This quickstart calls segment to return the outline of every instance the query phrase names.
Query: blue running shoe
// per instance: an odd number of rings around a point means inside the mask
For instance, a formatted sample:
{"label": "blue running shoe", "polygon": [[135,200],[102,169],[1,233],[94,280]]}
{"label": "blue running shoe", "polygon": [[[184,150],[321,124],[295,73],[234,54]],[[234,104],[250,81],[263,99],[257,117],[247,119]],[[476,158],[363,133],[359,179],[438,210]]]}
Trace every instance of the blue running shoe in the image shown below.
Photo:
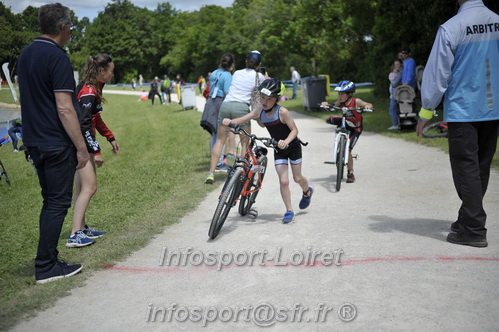
{"label": "blue running shoe", "polygon": [[299,204],[299,208],[302,209],[306,209],[310,204],[313,193],[314,192],[313,187],[309,187],[309,195],[307,196],[303,195],[303,196]]}
{"label": "blue running shoe", "polygon": [[98,231],[93,228],[86,225],[85,226],[84,230],[83,228],[83,233],[92,239],[98,238],[107,233],[103,231]]}
{"label": "blue running shoe", "polygon": [[78,230],[73,235],[69,237],[67,242],[66,245],[67,247],[74,248],[87,246],[92,244],[96,241],[87,236],[82,230]]}
{"label": "blue running shoe", "polygon": [[289,223],[294,220],[294,212],[292,211],[288,211],[284,214],[284,218],[282,220],[283,223]]}

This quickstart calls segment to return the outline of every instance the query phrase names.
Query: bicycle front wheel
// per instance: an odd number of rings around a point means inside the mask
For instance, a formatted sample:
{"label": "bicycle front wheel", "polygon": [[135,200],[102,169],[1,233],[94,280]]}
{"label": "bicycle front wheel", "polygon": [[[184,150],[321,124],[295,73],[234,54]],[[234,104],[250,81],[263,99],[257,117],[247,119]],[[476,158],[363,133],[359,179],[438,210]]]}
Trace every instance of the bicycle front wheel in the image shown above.
{"label": "bicycle front wheel", "polygon": [[254,191],[241,197],[239,205],[239,212],[241,216],[245,216],[250,210],[252,206],[255,203],[259,190],[255,189],[262,186],[263,180],[267,167],[267,160],[268,160],[266,156],[262,155],[258,160],[259,170],[253,174],[251,179],[247,183],[245,191]]}
{"label": "bicycle front wheel", "polygon": [[438,122],[436,122],[429,125],[423,128],[423,132],[422,133],[424,137],[431,138],[438,138],[447,137],[448,128],[447,127],[446,122],[442,121]]}
{"label": "bicycle front wheel", "polygon": [[209,236],[212,240],[218,235],[225,221],[230,210],[234,205],[236,200],[240,193],[241,187],[240,185],[242,170],[241,168],[237,168],[232,175],[225,186],[219,199],[218,204],[212,219],[209,231]]}
{"label": "bicycle front wheel", "polygon": [[336,191],[340,191],[341,187],[341,184],[343,177],[345,161],[346,136],[340,136],[339,141],[336,160],[337,171],[336,182]]}

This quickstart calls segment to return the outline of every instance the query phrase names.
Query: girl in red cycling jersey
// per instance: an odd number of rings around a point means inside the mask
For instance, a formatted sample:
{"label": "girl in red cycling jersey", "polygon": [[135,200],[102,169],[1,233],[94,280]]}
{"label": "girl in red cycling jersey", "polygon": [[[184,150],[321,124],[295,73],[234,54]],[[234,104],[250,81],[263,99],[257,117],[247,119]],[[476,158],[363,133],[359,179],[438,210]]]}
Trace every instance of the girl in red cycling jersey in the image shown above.
{"label": "girl in red cycling jersey", "polygon": [[100,167],[104,162],[99,144],[95,138],[95,134],[96,130],[109,141],[113,148],[112,152],[116,154],[120,153],[120,148],[113,134],[109,129],[101,118],[102,104],[105,100],[102,96],[102,89],[105,83],[109,84],[114,74],[114,64],[110,56],[106,54],[100,54],[88,57],[84,72],[84,78],[77,88],[77,97],[81,111],[80,118],[80,125],[83,136],[87,145],[87,149],[91,158],[84,168],[77,170],[76,175],[74,198],[74,211],[72,231],[70,236],[66,244],[67,247],[81,247],[89,245],[95,242],[94,239],[106,234],[89,227],[85,222],[85,214],[91,199],[97,190],[96,167]]}

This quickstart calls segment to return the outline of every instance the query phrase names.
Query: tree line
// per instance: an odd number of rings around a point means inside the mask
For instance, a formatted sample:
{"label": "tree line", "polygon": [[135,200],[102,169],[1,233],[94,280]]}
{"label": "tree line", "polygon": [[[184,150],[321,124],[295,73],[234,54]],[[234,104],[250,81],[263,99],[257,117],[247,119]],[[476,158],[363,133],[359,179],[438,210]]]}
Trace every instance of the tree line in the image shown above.
{"label": "tree line", "polygon": [[[438,27],[457,12],[457,2],[445,0],[425,0],[411,1],[389,0],[235,0],[232,6],[224,8],[216,5],[207,5],[194,12],[184,12],[176,9],[168,2],[159,3],[154,11],[137,6],[129,0],[111,0],[92,22],[87,17],[79,18],[72,11],[72,17],[75,28],[70,41],[66,46],[74,69],[81,69],[88,56],[100,53],[109,53],[116,64],[115,75],[116,82],[128,82],[141,73],[146,79],[167,74],[171,77],[181,74],[188,82],[196,82],[198,77],[216,69],[222,54],[231,53],[235,55],[237,69],[243,68],[246,54],[252,50],[259,50],[263,57],[262,66],[266,67],[271,76],[284,80],[290,79],[289,66],[295,66],[302,77],[329,74],[333,82],[345,79],[374,82],[376,93],[387,94],[389,68],[401,49],[409,47],[417,64],[425,65]],[[19,52],[39,34],[37,16],[38,8],[29,5],[21,14],[14,14],[0,1],[0,63],[8,62],[13,73]],[[485,4],[499,14],[499,0],[484,0]]]}

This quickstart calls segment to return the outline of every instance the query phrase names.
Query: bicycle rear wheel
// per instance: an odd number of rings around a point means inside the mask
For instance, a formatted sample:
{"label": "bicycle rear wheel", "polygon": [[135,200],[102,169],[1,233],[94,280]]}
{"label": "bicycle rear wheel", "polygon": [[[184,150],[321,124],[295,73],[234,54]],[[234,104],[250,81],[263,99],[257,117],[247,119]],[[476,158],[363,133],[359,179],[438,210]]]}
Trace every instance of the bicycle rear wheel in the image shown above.
{"label": "bicycle rear wheel", "polygon": [[436,122],[431,124],[428,126],[423,128],[423,132],[422,133],[424,137],[431,138],[438,138],[447,137],[448,128],[447,127],[446,122],[442,121],[438,122]]}
{"label": "bicycle rear wheel", "polygon": [[248,194],[241,197],[239,205],[239,212],[241,216],[245,216],[250,210],[253,204],[255,203],[259,190],[254,190],[257,188],[263,183],[263,179],[267,168],[267,164],[268,158],[263,154],[258,160],[258,164],[261,168],[260,167],[260,172],[255,172],[252,176],[252,178],[248,181],[246,186],[245,191],[254,191]]}
{"label": "bicycle rear wheel", "polygon": [[230,210],[235,204],[235,202],[240,193],[241,187],[241,179],[242,169],[238,167],[228,181],[227,185],[225,185],[221,195],[216,209],[212,219],[208,235],[213,240],[219,233],[225,221]]}
{"label": "bicycle rear wheel", "polygon": [[340,191],[341,187],[341,184],[343,177],[345,161],[346,136],[340,136],[339,141],[336,160],[337,171],[336,182],[336,191]]}

